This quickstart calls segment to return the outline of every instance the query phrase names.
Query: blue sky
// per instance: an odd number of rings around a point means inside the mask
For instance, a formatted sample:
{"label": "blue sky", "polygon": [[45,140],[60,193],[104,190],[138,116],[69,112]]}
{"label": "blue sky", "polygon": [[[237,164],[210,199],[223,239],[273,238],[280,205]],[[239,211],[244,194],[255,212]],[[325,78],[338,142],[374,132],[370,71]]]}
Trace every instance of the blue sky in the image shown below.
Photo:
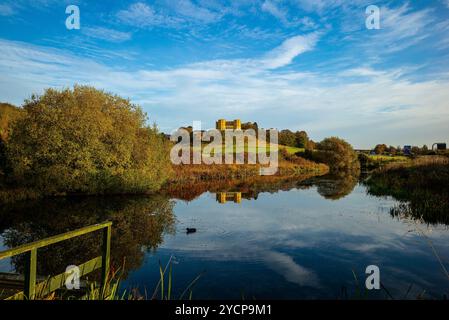
{"label": "blue sky", "polygon": [[[213,127],[216,118],[239,119],[243,121],[257,121],[261,126],[307,131],[315,141],[333,135],[343,137],[358,148],[369,148],[377,143],[420,145],[449,140],[449,0],[419,1],[263,0],[197,0],[113,1],[1,0],[0,5],[0,100],[19,105],[33,93],[42,93],[44,88],[87,84],[121,95],[142,106],[149,116],[165,133],[200,119],[206,128]],[[80,6],[81,30],[67,30],[65,7],[71,4]],[[380,6],[380,30],[368,30],[365,25],[367,5]]]}

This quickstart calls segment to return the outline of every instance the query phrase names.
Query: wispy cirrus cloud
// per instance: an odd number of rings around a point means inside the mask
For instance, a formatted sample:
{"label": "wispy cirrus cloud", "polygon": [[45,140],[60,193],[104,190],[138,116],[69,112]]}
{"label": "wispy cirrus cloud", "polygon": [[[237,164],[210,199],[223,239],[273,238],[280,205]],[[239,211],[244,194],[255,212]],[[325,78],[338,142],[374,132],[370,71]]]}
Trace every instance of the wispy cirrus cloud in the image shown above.
{"label": "wispy cirrus cloud", "polygon": [[434,19],[432,15],[432,9],[424,9],[416,11],[412,11],[409,4],[406,3],[401,6],[396,8],[382,7],[381,10],[381,31],[375,36],[374,41],[385,44],[384,45],[389,52],[395,52],[416,44],[432,34],[427,29],[432,26]]}
{"label": "wispy cirrus cloud", "polygon": [[268,69],[274,69],[290,64],[294,58],[303,53],[312,50],[317,42],[319,37],[319,33],[312,33],[307,35],[300,35],[290,38],[286,40],[278,47],[274,49],[269,53],[266,56],[264,60],[265,64]]}
{"label": "wispy cirrus cloud", "polygon": [[5,4],[0,4],[0,16],[11,16],[15,14],[16,12],[10,4],[4,3]]}
{"label": "wispy cirrus cloud", "polygon": [[268,13],[279,20],[284,26],[289,28],[294,27],[299,27],[304,30],[308,30],[315,29],[318,27],[312,18],[308,16],[297,16],[295,13],[291,14],[287,8],[282,6],[282,2],[276,2],[272,0],[264,0],[261,5],[262,12]]}
{"label": "wispy cirrus cloud", "polygon": [[[321,14],[336,7],[339,7],[345,1],[341,0],[294,0],[293,2],[300,8],[306,11],[307,12],[315,12]],[[355,1],[350,1],[353,2],[358,2],[357,0]]]}
{"label": "wispy cirrus cloud", "polygon": [[126,24],[142,28],[155,27],[175,28],[186,27],[185,23],[209,23],[218,21],[222,15],[221,13],[195,4],[189,0],[181,0],[176,2],[168,1],[164,5],[157,8],[143,2],[138,2],[131,4],[128,8],[121,10],[117,13],[117,18],[122,22]]}
{"label": "wispy cirrus cloud", "polygon": [[286,10],[281,8],[275,3],[274,2],[269,0],[265,0],[262,4],[261,7],[262,11],[267,12],[271,14],[275,17],[282,21],[284,24],[288,23]]}
{"label": "wispy cirrus cloud", "polygon": [[[341,135],[360,147],[369,146],[380,139],[411,132],[420,134],[423,144],[430,133],[421,128],[423,123],[434,133],[445,135],[449,134],[445,120],[449,118],[448,99],[449,76],[441,75],[440,79],[416,82],[409,80],[407,70],[378,70],[366,67],[357,68],[344,74],[320,74],[290,70],[280,72],[276,69],[288,65],[304,51],[301,38],[292,38],[258,59],[212,60],[165,69],[142,68],[138,70],[121,70],[86,59],[79,58],[60,50],[28,45],[20,42],[0,40],[0,54],[3,58],[0,62],[0,96],[17,103],[17,97],[26,97],[33,92],[41,93],[44,88],[70,86],[76,83],[92,85],[125,96],[142,105],[163,130],[169,131],[186,122],[187,118],[198,119],[212,123],[218,114],[225,114],[231,117],[248,118],[276,127],[309,130],[314,136],[323,137],[330,134]],[[375,127],[376,135],[360,137],[360,125],[366,133]]]}
{"label": "wispy cirrus cloud", "polygon": [[82,30],[83,34],[89,37],[108,41],[113,42],[123,42],[131,39],[132,37],[132,33],[119,31],[103,27],[83,27]]}
{"label": "wispy cirrus cloud", "polygon": [[219,12],[213,11],[209,9],[195,4],[189,0],[180,0],[175,2],[169,1],[167,2],[174,11],[186,19],[193,20],[206,23],[214,22],[220,19],[221,15]]}
{"label": "wispy cirrus cloud", "polygon": [[117,14],[118,19],[123,23],[134,26],[143,28],[147,27],[160,26],[174,26],[180,23],[181,20],[174,18],[168,16],[160,12],[158,12],[152,7],[142,2],[138,2],[130,5],[127,9],[121,10]]}
{"label": "wispy cirrus cloud", "polygon": [[25,0],[3,0],[0,6],[0,16],[7,16],[16,15],[25,11],[32,9],[33,11],[42,10],[48,10],[57,6],[66,6],[72,4],[79,5],[81,0],[35,0],[31,1]]}

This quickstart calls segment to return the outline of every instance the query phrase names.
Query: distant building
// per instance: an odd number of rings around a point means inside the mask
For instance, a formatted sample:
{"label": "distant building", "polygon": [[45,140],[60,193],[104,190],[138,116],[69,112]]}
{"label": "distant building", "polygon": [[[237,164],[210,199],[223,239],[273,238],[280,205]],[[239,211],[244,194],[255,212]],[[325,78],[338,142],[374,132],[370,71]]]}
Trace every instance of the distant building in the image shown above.
{"label": "distant building", "polygon": [[216,121],[216,129],[219,130],[225,130],[229,129],[234,130],[241,130],[241,121],[242,120],[238,119],[231,121],[227,121],[224,119],[220,119]]}
{"label": "distant building", "polygon": [[403,152],[406,155],[411,155],[412,153],[412,147],[409,145],[404,145]]}
{"label": "distant building", "polygon": [[434,150],[435,149],[435,145],[436,146],[436,150],[446,150],[447,146],[446,148],[446,143],[434,143],[432,146],[432,150]]}

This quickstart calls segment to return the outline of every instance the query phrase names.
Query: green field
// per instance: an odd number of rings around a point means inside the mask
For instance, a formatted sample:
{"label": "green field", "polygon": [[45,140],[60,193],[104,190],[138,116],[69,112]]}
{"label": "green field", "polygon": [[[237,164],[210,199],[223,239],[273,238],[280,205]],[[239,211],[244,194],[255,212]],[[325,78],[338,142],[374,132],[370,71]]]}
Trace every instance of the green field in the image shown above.
{"label": "green field", "polygon": [[[223,153],[239,153],[243,152],[252,153],[258,153],[259,149],[263,152],[264,151],[268,152],[270,149],[268,145],[267,148],[262,149],[256,146],[256,147],[252,146],[250,147],[249,148],[247,144],[246,146],[237,148],[235,145],[225,147],[223,144]],[[278,149],[285,148],[289,154],[294,154],[299,152],[303,152],[306,150],[303,148],[292,147],[290,146],[278,145]],[[203,144],[202,147],[202,151],[207,145],[207,144]],[[198,148],[193,148],[194,151]]]}
{"label": "green field", "polygon": [[279,148],[284,148],[286,149],[288,153],[293,154],[300,152],[301,153],[305,152],[305,148],[301,148],[288,146],[279,145]]}
{"label": "green field", "polygon": [[393,163],[406,163],[410,162],[410,158],[401,155],[401,156],[376,155],[369,155],[365,153],[359,155],[359,159],[362,167],[369,170],[375,169],[388,164]]}
{"label": "green field", "polygon": [[387,162],[391,162],[408,161],[409,159],[409,158],[405,156],[397,156],[379,155],[369,155],[369,158],[375,161]]}

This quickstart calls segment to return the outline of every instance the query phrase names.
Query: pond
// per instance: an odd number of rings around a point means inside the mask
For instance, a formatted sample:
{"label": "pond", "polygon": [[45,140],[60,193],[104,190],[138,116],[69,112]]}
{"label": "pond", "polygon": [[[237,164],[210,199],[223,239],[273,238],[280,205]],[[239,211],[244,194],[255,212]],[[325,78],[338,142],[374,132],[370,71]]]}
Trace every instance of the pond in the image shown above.
{"label": "pond", "polygon": [[[194,186],[156,196],[138,197],[114,197],[58,198],[18,204],[2,208],[0,214],[0,248],[8,248],[87,225],[108,220],[113,221],[112,262],[121,272],[121,289],[136,289],[150,299],[160,278],[159,266],[165,267],[172,260],[173,296],[178,298],[190,283],[199,276],[192,290],[192,299],[346,299],[356,298],[383,299],[390,297],[415,299],[420,297],[441,299],[448,292],[449,281],[437,257],[446,263],[449,256],[449,230],[444,224],[429,224],[424,221],[391,213],[399,202],[390,197],[378,197],[368,194],[366,187],[356,179],[323,177],[294,181],[290,180],[257,187],[244,185],[229,185],[203,189]],[[62,272],[67,265],[86,261],[99,254],[99,236],[90,236],[53,246],[38,252],[38,273],[44,275]],[[368,265],[379,266],[382,289],[366,291],[364,287],[366,277],[365,270]],[[17,257],[12,260],[0,261],[0,272],[23,270],[23,258]],[[196,232],[187,233],[186,228],[195,228]]]}

